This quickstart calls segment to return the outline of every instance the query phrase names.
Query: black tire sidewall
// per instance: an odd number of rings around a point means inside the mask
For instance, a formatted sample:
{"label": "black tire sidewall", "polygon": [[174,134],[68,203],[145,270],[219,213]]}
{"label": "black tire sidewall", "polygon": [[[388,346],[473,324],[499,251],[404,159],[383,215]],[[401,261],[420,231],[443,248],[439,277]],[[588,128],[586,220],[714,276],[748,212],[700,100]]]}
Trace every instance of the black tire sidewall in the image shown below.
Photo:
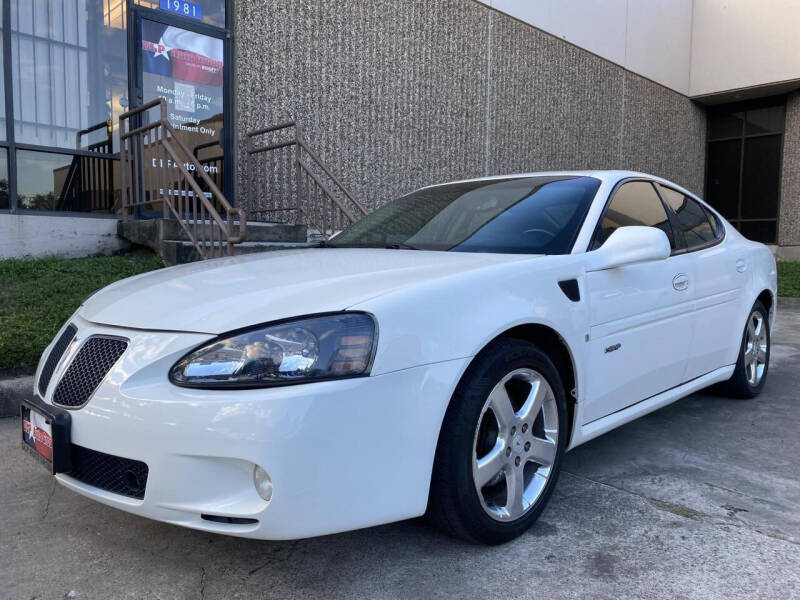
{"label": "black tire sidewall", "polygon": [[[439,451],[447,454],[447,463],[453,471],[452,478],[455,488],[455,507],[470,537],[479,542],[493,544],[502,543],[520,535],[532,525],[544,509],[556,483],[568,433],[566,399],[561,379],[551,360],[537,346],[522,340],[501,340],[487,347],[475,360],[463,377],[453,397],[441,431]],[[472,476],[472,457],[475,429],[489,393],[500,380],[510,372],[522,368],[531,368],[538,372],[546,379],[554,394],[558,411],[559,431],[556,456],[547,484],[534,505],[525,515],[512,522],[501,522],[488,515],[481,504]]]}

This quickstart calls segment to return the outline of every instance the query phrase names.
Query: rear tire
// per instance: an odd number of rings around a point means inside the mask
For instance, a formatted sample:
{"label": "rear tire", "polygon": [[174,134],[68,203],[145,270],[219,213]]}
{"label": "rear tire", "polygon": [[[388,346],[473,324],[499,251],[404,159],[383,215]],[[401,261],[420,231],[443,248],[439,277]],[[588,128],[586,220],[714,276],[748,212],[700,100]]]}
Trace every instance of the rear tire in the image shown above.
{"label": "rear tire", "polygon": [[733,376],[722,386],[725,393],[736,398],[750,399],[759,395],[764,387],[768,374],[771,343],[769,324],[769,313],[765,307],[760,301],[756,301],[748,316],[742,337],[739,354]]}
{"label": "rear tire", "polygon": [[447,533],[475,543],[498,544],[510,541],[528,530],[542,512],[555,486],[567,440],[567,409],[564,389],[557,370],[546,354],[529,342],[505,337],[494,342],[478,355],[462,378],[451,400],[442,425],[432,476],[428,517],[434,524]]}

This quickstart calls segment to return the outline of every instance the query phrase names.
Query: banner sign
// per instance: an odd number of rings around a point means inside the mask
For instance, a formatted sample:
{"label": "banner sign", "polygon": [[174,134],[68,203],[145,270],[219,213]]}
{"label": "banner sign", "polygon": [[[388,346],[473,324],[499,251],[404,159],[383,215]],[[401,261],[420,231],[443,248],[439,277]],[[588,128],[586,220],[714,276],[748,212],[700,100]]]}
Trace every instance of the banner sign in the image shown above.
{"label": "banner sign", "polygon": [[224,47],[222,39],[143,19],[141,46],[143,81],[143,101],[147,102],[160,97],[166,101],[168,108],[168,118],[173,127],[190,135],[190,148],[219,139],[223,124],[224,106]]}

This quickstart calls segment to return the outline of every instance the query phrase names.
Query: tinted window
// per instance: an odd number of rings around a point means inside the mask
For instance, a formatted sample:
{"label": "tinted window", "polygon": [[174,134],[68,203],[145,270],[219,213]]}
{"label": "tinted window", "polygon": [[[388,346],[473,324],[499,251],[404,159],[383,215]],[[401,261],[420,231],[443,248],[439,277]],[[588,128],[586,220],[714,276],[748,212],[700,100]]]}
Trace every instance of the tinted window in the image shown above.
{"label": "tinted window", "polygon": [[569,252],[589,206],[600,184],[599,180],[588,177],[526,177],[513,179],[465,182],[431,187],[419,190],[386,205],[367,216],[328,243],[334,247],[412,247],[417,249],[475,252],[548,254],[563,254]]}
{"label": "tinted window", "polygon": [[708,243],[716,239],[716,230],[710,222],[706,210],[696,201],[673,189],[657,184],[660,192],[665,201],[675,213],[677,223],[684,236],[687,248],[691,249]]}
{"label": "tinted window", "polygon": [[781,96],[740,103],[710,107],[707,112],[708,134],[707,167],[705,200],[731,224],[748,237],[767,243],[775,242],[780,198],[781,157],[785,125],[785,98]]}
{"label": "tinted window", "polygon": [[739,189],[742,141],[741,139],[727,141],[713,142],[709,144],[707,153],[708,173],[704,198],[718,211],[726,218],[736,220],[738,216]]}
{"label": "tinted window", "polygon": [[722,238],[724,231],[723,233],[722,225],[717,216],[708,209],[704,207],[707,217],[711,225],[712,230],[716,239]]}
{"label": "tinted window", "polygon": [[745,219],[756,218],[777,218],[780,192],[781,151],[782,139],[779,135],[747,139],[745,141],[743,163],[741,199],[741,218]]}
{"label": "tinted window", "polygon": [[651,183],[643,181],[635,181],[624,184],[616,191],[601,220],[592,248],[599,248],[617,228],[625,226],[649,226],[656,227],[665,232],[673,249],[676,247],[671,227],[665,210]]}

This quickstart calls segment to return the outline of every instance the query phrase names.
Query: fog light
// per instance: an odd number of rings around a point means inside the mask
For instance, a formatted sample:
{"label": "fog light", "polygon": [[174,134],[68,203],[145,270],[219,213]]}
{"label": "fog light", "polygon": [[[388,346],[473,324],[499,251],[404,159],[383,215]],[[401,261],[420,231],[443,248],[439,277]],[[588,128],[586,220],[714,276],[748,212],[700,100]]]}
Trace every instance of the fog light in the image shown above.
{"label": "fog light", "polygon": [[260,497],[266,501],[270,501],[272,497],[273,487],[271,479],[265,470],[259,466],[255,464],[253,477],[255,487]]}

